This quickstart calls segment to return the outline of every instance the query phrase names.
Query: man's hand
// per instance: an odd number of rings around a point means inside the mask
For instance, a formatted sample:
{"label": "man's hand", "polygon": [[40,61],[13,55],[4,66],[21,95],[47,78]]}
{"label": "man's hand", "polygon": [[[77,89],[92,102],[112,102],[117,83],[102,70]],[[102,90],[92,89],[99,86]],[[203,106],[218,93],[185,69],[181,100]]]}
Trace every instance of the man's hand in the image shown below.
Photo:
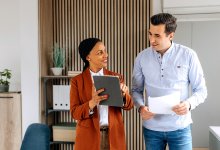
{"label": "man's hand", "polygon": [[140,106],[139,111],[141,116],[143,120],[148,120],[152,118],[155,114],[149,111],[149,110],[147,106]]}
{"label": "man's hand", "polygon": [[172,110],[178,115],[185,115],[189,112],[190,104],[188,101],[184,101],[179,104],[173,107]]}

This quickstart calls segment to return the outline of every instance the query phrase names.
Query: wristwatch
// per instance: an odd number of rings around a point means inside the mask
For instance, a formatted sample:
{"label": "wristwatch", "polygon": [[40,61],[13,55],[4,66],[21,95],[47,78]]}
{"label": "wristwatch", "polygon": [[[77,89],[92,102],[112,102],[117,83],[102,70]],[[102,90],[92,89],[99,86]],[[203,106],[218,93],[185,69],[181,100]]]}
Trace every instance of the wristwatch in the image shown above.
{"label": "wristwatch", "polygon": [[191,109],[191,104],[189,102],[189,112]]}
{"label": "wristwatch", "polygon": [[93,110],[89,109],[89,115],[93,115],[94,113],[93,109],[91,109]]}

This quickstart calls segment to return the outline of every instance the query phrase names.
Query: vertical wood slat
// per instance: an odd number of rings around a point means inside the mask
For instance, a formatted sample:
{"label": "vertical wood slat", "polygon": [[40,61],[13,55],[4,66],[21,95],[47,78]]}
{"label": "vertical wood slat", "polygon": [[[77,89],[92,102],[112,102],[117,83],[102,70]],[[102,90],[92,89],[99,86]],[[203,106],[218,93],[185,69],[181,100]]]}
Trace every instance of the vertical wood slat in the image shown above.
{"label": "vertical wood slat", "polygon": [[[57,43],[66,49],[66,64],[65,69],[62,73],[66,75],[68,70],[73,70],[77,71],[83,69],[83,64],[78,53],[78,44],[84,39],[90,37],[99,37],[104,43],[109,55],[108,69],[122,74],[128,87],[131,87],[132,72],[134,61],[138,53],[148,46],[147,30],[149,26],[150,8],[150,0],[76,0],[51,0],[52,5],[51,8],[52,16],[52,41],[48,43],[48,47],[52,47],[51,43],[53,44]],[[128,150],[141,150],[145,149],[142,133],[141,119],[135,108],[128,112],[123,110],[123,114],[125,126],[127,147]],[[59,121],[72,122],[72,120],[69,113],[61,112],[59,116]],[[73,146],[71,145],[63,144],[59,147],[64,150],[72,150]],[[68,82],[61,82],[61,84],[65,84]],[[40,33],[44,35],[48,33]],[[47,36],[51,35],[49,32]],[[47,46],[40,46],[43,48]],[[41,14],[42,16],[47,14]],[[44,27],[46,26],[42,25],[40,26]],[[42,32],[46,30],[41,30]]]}

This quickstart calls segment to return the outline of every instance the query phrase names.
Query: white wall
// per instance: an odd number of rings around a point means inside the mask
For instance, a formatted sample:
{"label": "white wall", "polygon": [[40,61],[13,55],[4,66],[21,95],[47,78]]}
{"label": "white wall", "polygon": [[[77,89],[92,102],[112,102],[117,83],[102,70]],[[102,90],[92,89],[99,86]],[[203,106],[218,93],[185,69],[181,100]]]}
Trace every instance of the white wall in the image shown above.
{"label": "white wall", "polygon": [[152,13],[151,11],[152,15],[159,13],[163,12],[162,11],[162,2],[161,1],[163,0],[150,0],[152,7]]}
{"label": "white wall", "polygon": [[39,101],[39,79],[40,81],[39,72],[39,66],[38,43],[38,0],[0,0],[0,63],[0,70],[7,68],[12,70],[12,77],[10,87],[10,91],[21,91],[22,95],[22,124],[23,136],[28,125],[34,122],[40,122]]}
{"label": "white wall", "polygon": [[39,64],[38,41],[38,0],[19,0],[20,4],[20,38],[21,66],[21,79],[22,101],[22,119],[23,135],[25,131],[29,124],[37,122],[40,122],[40,115],[39,88],[40,79],[39,74]]}
{"label": "white wall", "polygon": [[1,71],[6,68],[12,70],[12,78],[8,81],[10,81],[10,91],[20,91],[21,89],[21,85],[20,80],[21,82],[20,69],[20,51],[19,46],[20,48],[19,37],[19,1],[17,0],[0,0],[0,71]]}

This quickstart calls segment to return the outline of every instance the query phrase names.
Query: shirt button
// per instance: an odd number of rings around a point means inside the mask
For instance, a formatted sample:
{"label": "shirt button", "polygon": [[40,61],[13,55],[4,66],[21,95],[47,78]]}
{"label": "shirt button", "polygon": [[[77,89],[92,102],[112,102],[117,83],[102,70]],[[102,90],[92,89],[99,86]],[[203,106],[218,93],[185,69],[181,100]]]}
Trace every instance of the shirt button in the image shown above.
{"label": "shirt button", "polygon": [[162,71],[164,70],[162,69],[161,69]]}
{"label": "shirt button", "polygon": [[163,78],[163,75],[162,76]]}

